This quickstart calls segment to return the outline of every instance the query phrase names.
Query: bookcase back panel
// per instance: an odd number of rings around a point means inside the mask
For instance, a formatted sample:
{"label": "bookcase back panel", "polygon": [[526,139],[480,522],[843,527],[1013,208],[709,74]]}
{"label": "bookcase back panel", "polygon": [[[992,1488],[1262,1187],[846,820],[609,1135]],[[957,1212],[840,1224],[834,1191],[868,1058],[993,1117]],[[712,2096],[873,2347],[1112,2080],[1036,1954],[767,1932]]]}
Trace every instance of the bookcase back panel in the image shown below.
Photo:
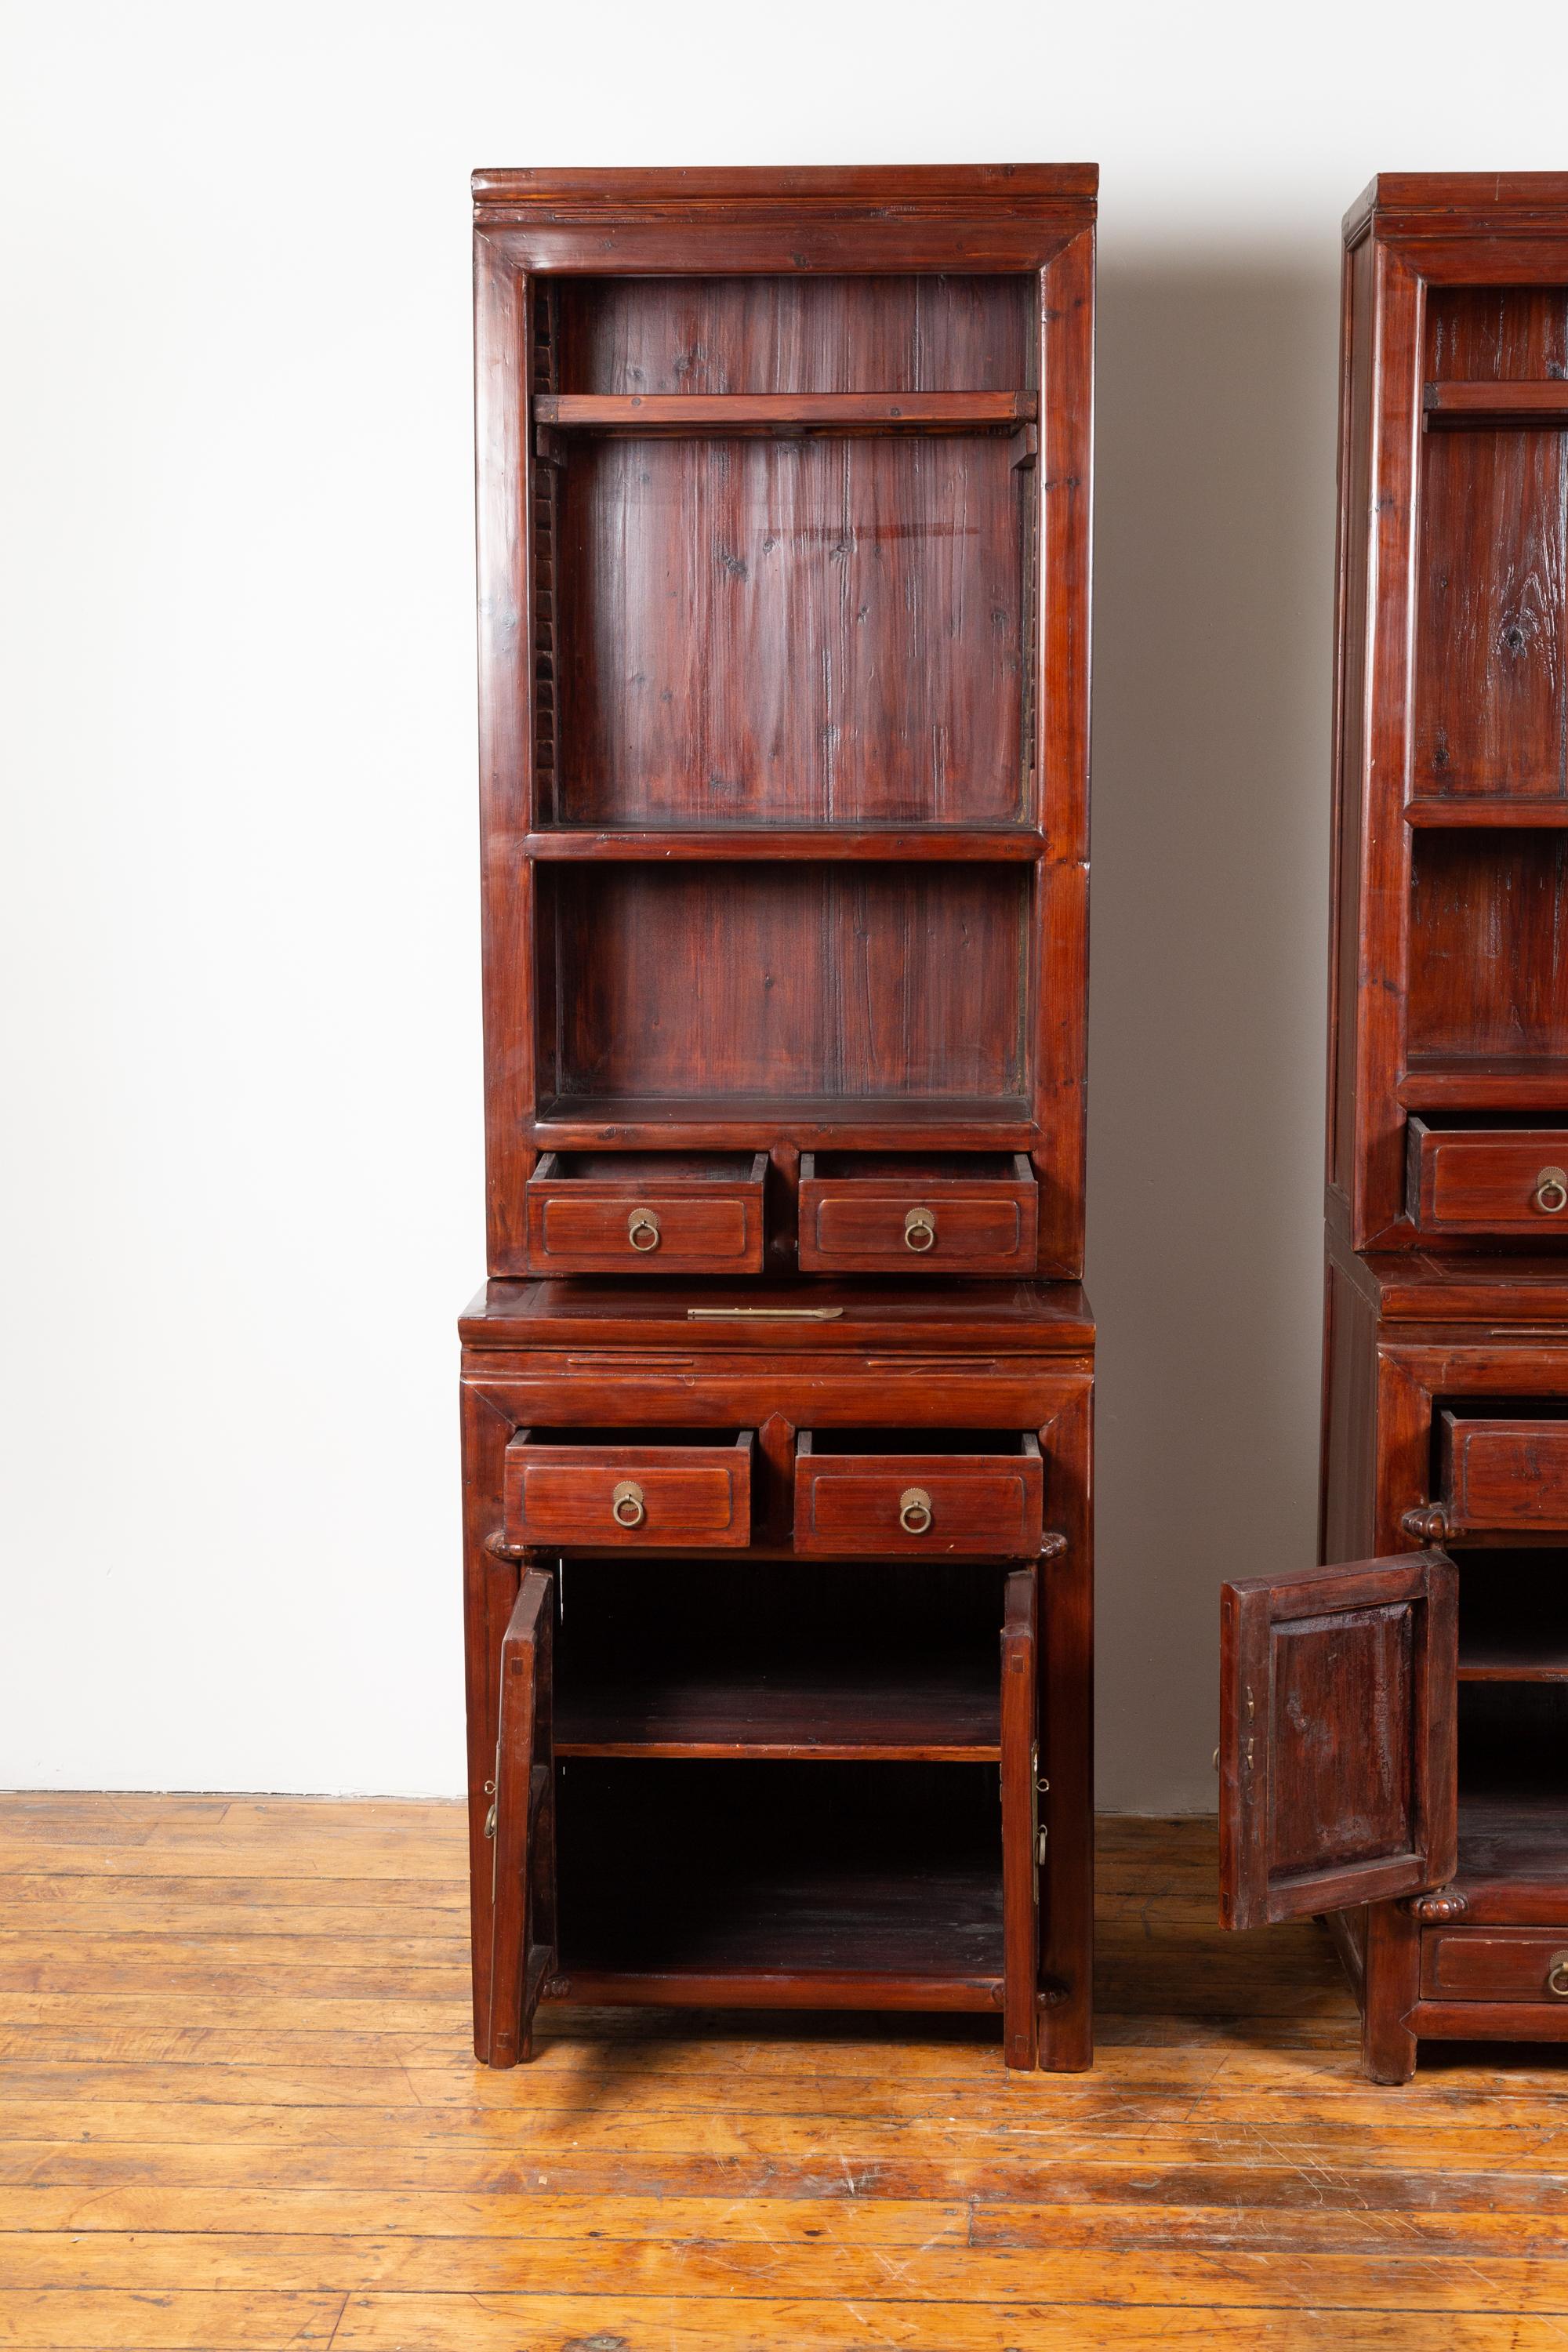
{"label": "bookcase back panel", "polygon": [[574,438],[557,491],[555,821],[566,824],[1008,821],[1024,814],[1026,640],[1032,475],[1015,470],[1017,437],[967,435],[902,438]]}
{"label": "bookcase back panel", "polygon": [[[1473,424],[1425,433],[1421,449],[1414,790],[1422,796],[1559,797],[1568,789],[1568,702],[1563,676],[1567,609],[1563,435],[1557,427],[1518,429],[1480,415]],[[1425,380],[1430,385],[1550,382],[1568,374],[1568,289],[1458,287],[1432,289],[1428,299]]]}
{"label": "bookcase back panel", "polygon": [[1407,1042],[1411,1061],[1559,1057],[1568,1054],[1568,845],[1559,832],[1483,830],[1420,833],[1414,843]]}
{"label": "bookcase back panel", "polygon": [[1037,283],[1030,277],[921,276],[846,278],[563,278],[558,291],[559,391],[626,395],[646,394],[1011,390],[1036,383]]}
{"label": "bookcase back panel", "polygon": [[1568,611],[1563,435],[1559,431],[1476,428],[1429,433],[1424,442],[1415,743],[1414,789],[1418,794],[1558,797],[1568,790],[1568,696],[1564,690],[1564,642]]}
{"label": "bookcase back panel", "polygon": [[565,866],[541,872],[541,922],[553,933],[553,1023],[541,1036],[541,1060],[555,1097],[693,1100],[830,1098],[864,1105],[881,1097],[993,1102],[1016,1115],[1026,1088],[1024,1009],[1027,953],[1028,877],[1010,868],[790,864]]}
{"label": "bookcase back panel", "polygon": [[1433,383],[1531,381],[1568,374],[1568,288],[1552,286],[1432,286],[1427,292],[1426,381]]}

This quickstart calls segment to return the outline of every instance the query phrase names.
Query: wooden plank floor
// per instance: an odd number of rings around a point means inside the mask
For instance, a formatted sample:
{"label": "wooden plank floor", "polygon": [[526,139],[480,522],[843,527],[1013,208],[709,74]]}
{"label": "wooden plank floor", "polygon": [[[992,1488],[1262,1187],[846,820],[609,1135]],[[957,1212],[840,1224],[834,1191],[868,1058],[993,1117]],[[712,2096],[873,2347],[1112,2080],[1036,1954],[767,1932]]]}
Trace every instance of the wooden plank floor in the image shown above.
{"label": "wooden plank floor", "polygon": [[1101,2063],[1088,2077],[1005,2076],[991,2031],[974,2021],[659,2020],[590,2013],[552,2023],[534,2066],[499,2076],[476,2067],[468,2046],[461,1816],[455,1806],[212,1798],[0,1797],[0,2347],[90,2352],[331,2347],[342,2352],[1070,2352],[1146,2347],[1568,2348],[1568,2063],[1552,2053],[1447,2053],[1404,2090],[1374,2090],[1357,2073],[1352,2007],[1318,1929],[1224,1937],[1215,1927],[1215,1852],[1208,1824],[1107,1821],[1101,1829]]}

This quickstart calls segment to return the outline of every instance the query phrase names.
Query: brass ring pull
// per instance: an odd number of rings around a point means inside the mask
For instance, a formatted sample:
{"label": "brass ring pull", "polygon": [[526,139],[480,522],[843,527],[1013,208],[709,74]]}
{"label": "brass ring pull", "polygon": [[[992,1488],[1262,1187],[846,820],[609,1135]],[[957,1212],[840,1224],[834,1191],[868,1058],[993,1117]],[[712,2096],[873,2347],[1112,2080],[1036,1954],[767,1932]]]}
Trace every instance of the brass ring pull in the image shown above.
{"label": "brass ring pull", "polygon": [[628,1238],[632,1246],[640,1252],[648,1252],[658,1247],[660,1237],[660,1223],[657,1212],[646,1207],[637,1207],[631,1211],[628,1222]]}
{"label": "brass ring pull", "polygon": [[914,1535],[922,1535],[930,1530],[934,1522],[930,1496],[925,1490],[915,1487],[904,1491],[900,1499],[900,1522],[904,1530]]}
{"label": "brass ring pull", "polygon": [[1556,1998],[1568,2000],[1568,1951],[1553,1954],[1546,1979],[1546,1990]]}
{"label": "brass ring pull", "polygon": [[926,1207],[915,1207],[907,1213],[904,1222],[904,1239],[909,1249],[921,1253],[931,1250],[936,1239],[936,1225],[933,1213]]}
{"label": "brass ring pull", "polygon": [[621,1527],[630,1528],[639,1526],[647,1517],[643,1490],[636,1482],[626,1481],[616,1485],[612,1496],[612,1515]]}
{"label": "brass ring pull", "polygon": [[1557,1167],[1545,1167],[1539,1172],[1532,1198],[1533,1205],[1543,1213],[1552,1215],[1559,1213],[1568,1205],[1568,1171]]}

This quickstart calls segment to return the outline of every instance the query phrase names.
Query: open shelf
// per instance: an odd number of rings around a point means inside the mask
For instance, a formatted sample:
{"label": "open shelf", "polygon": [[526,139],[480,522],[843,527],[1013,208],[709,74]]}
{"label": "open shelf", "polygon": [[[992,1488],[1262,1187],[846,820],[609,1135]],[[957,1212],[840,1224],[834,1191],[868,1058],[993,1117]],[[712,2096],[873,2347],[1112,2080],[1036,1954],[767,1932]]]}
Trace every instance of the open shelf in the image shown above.
{"label": "open shelf", "polygon": [[525,836],[524,854],[540,861],[631,863],[672,861],[956,862],[1033,862],[1044,856],[1046,836],[1036,827],[1011,824],[979,826],[939,824],[895,826],[772,824],[760,821],[706,826],[662,825],[548,826]]}
{"label": "open shelf", "polygon": [[1461,1690],[1459,1714],[1459,1875],[1466,1878],[1557,1878],[1568,1885],[1568,1689],[1560,1685],[1510,1690],[1473,1683]]}
{"label": "open shelf", "polygon": [[1568,1549],[1559,1544],[1552,1549],[1488,1549],[1473,1554],[1461,1553],[1459,1676],[1461,1682],[1568,1684]]}
{"label": "open shelf", "polygon": [[752,436],[756,435],[1016,432],[1038,415],[1037,395],[1024,391],[952,391],[927,393],[650,394],[560,394],[534,395],[533,420],[542,426],[603,434]]}
{"label": "open shelf", "polygon": [[999,1760],[999,1678],[994,1658],[959,1658],[942,1665],[909,1666],[903,1659],[849,1658],[792,1667],[718,1657],[690,1662],[656,1658],[620,1679],[597,1678],[589,1691],[563,1691],[557,1708],[554,1746],[559,1756],[992,1762]]}
{"label": "open shelf", "polygon": [[563,1609],[557,1666],[555,1745],[558,1755],[996,1763],[1000,1757],[1000,1627],[1004,1597],[999,1574],[982,1566],[928,1563],[770,1564],[752,1554],[743,1572],[693,1558],[649,1568],[614,1559],[565,1561],[562,1567]]}
{"label": "open shelf", "polygon": [[1568,380],[1554,378],[1531,381],[1472,380],[1428,383],[1424,389],[1423,408],[1427,428],[1474,426],[1523,427],[1568,425]]}
{"label": "open shelf", "polygon": [[1407,1108],[1542,1111],[1568,1109],[1568,1055],[1490,1055],[1414,1056],[1398,1087],[1398,1100]]}
{"label": "open shelf", "polygon": [[1034,677],[1035,475],[1016,468],[1013,443],[993,436],[766,435],[739,436],[581,435],[563,468],[550,468],[551,550],[537,649],[540,723],[551,744],[536,829],[722,832],[733,824],[918,828],[942,823],[990,830],[1026,824]]}
{"label": "open shelf", "polygon": [[1412,839],[1408,982],[1406,1006],[1407,1072],[1400,1095],[1408,1107],[1545,1108],[1568,1097],[1568,835],[1562,829],[1419,830]]}
{"label": "open shelf", "polygon": [[610,1141],[655,1147],[664,1140],[681,1146],[715,1149],[756,1143],[759,1134],[803,1149],[838,1142],[847,1121],[858,1132],[880,1130],[902,1147],[936,1150],[969,1148],[1026,1150],[1038,1140],[1039,1129],[1024,1097],[884,1097],[754,1094],[723,1098],[606,1094],[546,1097],[529,1132],[536,1145],[582,1149]]}
{"label": "open shelf", "polygon": [[1018,1102],[1024,1097],[1030,875],[1015,866],[733,862],[553,865],[539,868],[537,899],[541,971],[551,977],[538,1006],[541,1095],[560,1108],[561,1124],[584,1131],[620,1123],[614,1104],[634,1123],[682,1126],[673,1105],[689,1087],[703,1124],[728,1121],[727,1141],[795,1100],[822,1109],[806,1126],[878,1118],[868,1103],[890,1097],[918,1130],[930,1112],[963,1126],[970,1105]]}
{"label": "open shelf", "polygon": [[1493,796],[1478,793],[1426,794],[1407,801],[1403,814],[1411,826],[1452,829],[1471,828],[1546,828],[1568,826],[1568,798],[1553,778],[1540,792]]}
{"label": "open shelf", "polygon": [[744,2003],[749,1991],[781,1998],[809,2007],[837,1998],[853,2006],[858,1979],[881,2005],[989,2009],[998,2005],[1003,1962],[999,1819],[994,1776],[961,1765],[564,1760],[560,1769],[560,1959],[572,1998]]}

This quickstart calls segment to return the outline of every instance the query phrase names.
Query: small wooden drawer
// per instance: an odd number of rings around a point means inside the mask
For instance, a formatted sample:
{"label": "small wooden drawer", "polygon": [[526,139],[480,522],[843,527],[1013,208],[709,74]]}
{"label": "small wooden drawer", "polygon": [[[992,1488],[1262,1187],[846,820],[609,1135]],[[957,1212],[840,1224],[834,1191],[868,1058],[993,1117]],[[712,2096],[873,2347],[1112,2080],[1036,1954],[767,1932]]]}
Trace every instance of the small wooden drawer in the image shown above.
{"label": "small wooden drawer", "polygon": [[1422,1990],[1425,1998],[1435,2000],[1536,2003],[1554,2013],[1568,2013],[1568,1925],[1553,1928],[1470,1928],[1424,1934],[1422,1941]]}
{"label": "small wooden drawer", "polygon": [[1407,1126],[1407,1209],[1413,1223],[1424,1233],[1524,1234],[1543,1239],[1556,1232],[1568,1243],[1568,1129],[1546,1127],[1529,1129],[1497,1128],[1435,1129],[1414,1116]]}
{"label": "small wooden drawer", "polygon": [[510,1543],[599,1549],[746,1547],[751,1539],[752,1431],[703,1436],[694,1432],[522,1431],[516,1433],[507,1448],[504,1490],[506,1536]]}
{"label": "small wooden drawer", "polygon": [[799,1191],[799,1265],[810,1272],[917,1272],[1030,1275],[1036,1268],[1037,1249],[1037,1191],[1031,1162],[1024,1154],[853,1152],[802,1153]]}
{"label": "small wooden drawer", "polygon": [[1039,1552],[1043,1522],[1043,1467],[1037,1441],[1030,1433],[840,1430],[799,1432],[795,1468],[794,1549],[819,1557],[924,1555],[1026,1558]]}
{"label": "small wooden drawer", "polygon": [[1439,1414],[1438,1439],[1439,1495],[1450,1534],[1568,1530],[1568,1421],[1523,1416],[1479,1416],[1446,1408]]}
{"label": "small wooden drawer", "polygon": [[641,1268],[657,1274],[754,1273],[763,1269],[767,1152],[670,1152],[548,1151],[542,1156],[525,1191],[530,1265],[541,1274],[630,1272]]}

